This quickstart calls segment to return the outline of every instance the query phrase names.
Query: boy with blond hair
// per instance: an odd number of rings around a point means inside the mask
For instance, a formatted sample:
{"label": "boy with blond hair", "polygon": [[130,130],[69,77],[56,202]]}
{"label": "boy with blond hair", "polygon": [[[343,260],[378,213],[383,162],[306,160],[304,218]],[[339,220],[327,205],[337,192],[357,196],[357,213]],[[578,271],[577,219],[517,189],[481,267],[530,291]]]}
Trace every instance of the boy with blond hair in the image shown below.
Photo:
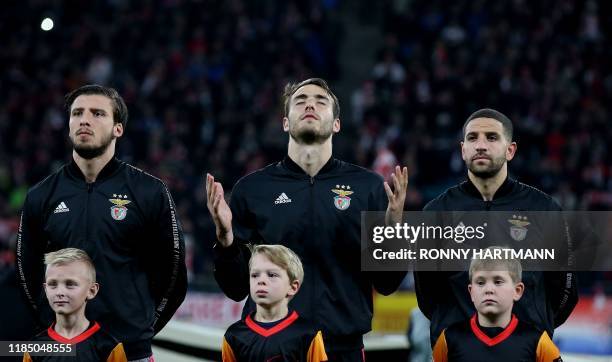
{"label": "boy with blond hair", "polygon": [[287,247],[280,245],[257,245],[252,248],[249,263],[250,283],[250,296],[256,304],[256,311],[230,326],[224,336],[222,348],[222,358],[223,362],[283,360],[317,362],[327,360],[321,332],[309,322],[299,316],[297,312],[289,310],[288,304],[298,291],[302,283],[304,275],[302,264],[298,256]]}
{"label": "boy with blond hair", "polygon": [[46,330],[38,334],[32,341],[47,342],[57,342],[65,344],[71,344],[76,351],[76,356],[72,357],[62,356],[30,356],[27,352],[24,356],[23,362],[40,361],[50,362],[71,360],[78,361],[92,361],[123,362],[127,360],[122,344],[102,329],[97,322],[88,320],[85,315],[87,301],[92,300],[98,292],[99,286],[96,280],[96,272],[92,261],[85,251],[74,248],[67,248],[45,254],[44,261],[46,266],[45,279],[43,286],[49,303],[55,314],[55,322]]}
{"label": "boy with blond hair", "polygon": [[[522,269],[519,259],[498,259],[485,258],[472,260],[470,265],[468,290],[477,312],[470,320],[453,324],[444,330],[438,338],[433,349],[433,362],[494,361],[521,361],[558,362],[562,361],[559,350],[552,341],[547,332],[538,330],[531,325],[519,320],[512,312],[513,305],[521,298],[525,287],[522,281]],[[487,249],[506,249],[501,247],[491,247]]]}

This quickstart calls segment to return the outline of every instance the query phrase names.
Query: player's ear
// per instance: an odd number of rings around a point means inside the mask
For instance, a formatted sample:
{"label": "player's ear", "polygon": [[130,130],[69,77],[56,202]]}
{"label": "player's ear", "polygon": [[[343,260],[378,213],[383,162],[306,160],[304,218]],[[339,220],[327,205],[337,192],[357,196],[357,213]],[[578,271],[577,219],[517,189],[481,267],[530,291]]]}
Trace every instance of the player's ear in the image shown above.
{"label": "player's ear", "polygon": [[474,302],[474,299],[472,295],[472,286],[471,281],[468,285],[468,292],[470,295],[470,299],[471,297],[472,302]]}
{"label": "player's ear", "polygon": [[464,151],[464,143],[462,140],[460,143],[461,155],[463,160],[465,161],[466,159]]}
{"label": "player's ear", "polygon": [[334,133],[338,133],[340,131],[341,127],[341,122],[339,118],[336,118],[333,122],[332,128],[333,132]]}
{"label": "player's ear", "polygon": [[506,160],[508,161],[512,160],[514,156],[516,153],[517,148],[517,144],[516,142],[512,142],[507,146],[506,153]]}
{"label": "player's ear", "polygon": [[118,122],[113,125],[113,133],[116,138],[117,136],[117,138],[122,136],[124,132],[123,124],[119,122]]}
{"label": "player's ear", "polygon": [[99,284],[96,282],[92,283],[91,284],[88,291],[86,299],[87,301],[94,299],[97,294],[99,290]]}
{"label": "player's ear", "polygon": [[284,132],[289,132],[289,119],[287,117],[283,117],[282,122]]}
{"label": "player's ear", "polygon": [[298,291],[300,287],[300,283],[299,280],[295,280],[290,283],[290,288],[288,292],[287,293],[288,296],[294,296]]}
{"label": "player's ear", "polygon": [[524,291],[524,284],[521,282],[520,282],[515,285],[514,290],[515,293],[513,298],[515,302],[519,300],[522,296]]}

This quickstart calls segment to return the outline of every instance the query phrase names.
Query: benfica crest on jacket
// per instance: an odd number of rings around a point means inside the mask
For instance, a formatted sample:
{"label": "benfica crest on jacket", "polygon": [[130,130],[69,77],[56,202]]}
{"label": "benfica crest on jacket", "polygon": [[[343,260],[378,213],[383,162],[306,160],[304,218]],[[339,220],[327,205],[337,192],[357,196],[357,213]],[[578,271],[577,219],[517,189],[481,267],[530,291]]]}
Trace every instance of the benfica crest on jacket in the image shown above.
{"label": "benfica crest on jacket", "polygon": [[346,210],[350,205],[351,197],[347,197],[355,192],[350,191],[351,187],[347,185],[336,185],[337,188],[330,190],[338,196],[334,196],[334,204],[337,209],[342,210]]}
{"label": "benfica crest on jacket", "polygon": [[508,222],[514,226],[510,226],[510,234],[513,239],[517,241],[523,241],[527,235],[528,230],[527,227],[531,223],[527,220],[527,216],[513,215],[512,219],[508,219]]}
{"label": "benfica crest on jacket", "polygon": [[108,200],[115,205],[110,208],[112,218],[119,221],[125,219],[128,210],[126,206],[132,201],[127,200],[127,195],[120,195],[112,194],[116,197]]}

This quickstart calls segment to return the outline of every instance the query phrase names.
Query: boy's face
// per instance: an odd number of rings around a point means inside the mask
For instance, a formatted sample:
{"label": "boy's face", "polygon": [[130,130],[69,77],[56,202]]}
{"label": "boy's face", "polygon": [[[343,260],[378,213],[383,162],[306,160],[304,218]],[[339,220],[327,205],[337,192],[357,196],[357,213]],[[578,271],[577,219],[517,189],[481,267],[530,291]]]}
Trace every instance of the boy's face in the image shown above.
{"label": "boy's face", "polygon": [[83,262],[77,261],[66,264],[58,265],[52,265],[47,267],[46,276],[44,287],[49,304],[56,314],[60,314],[69,315],[84,309],[86,300],[94,298],[98,290],[98,284],[91,281],[91,279],[87,265]]}
{"label": "boy's face", "polygon": [[489,271],[483,270],[474,272],[471,283],[468,286],[472,301],[480,314],[487,316],[495,316],[511,312],[513,303],[521,298],[523,292],[524,286],[521,282],[515,284],[512,280],[508,271]]}
{"label": "boy's face", "polygon": [[295,295],[299,287],[299,281],[290,281],[287,274],[286,270],[273,263],[263,254],[256,254],[252,257],[250,273],[250,295],[254,302],[258,305],[269,307],[279,304],[283,301],[287,302],[289,297]]}

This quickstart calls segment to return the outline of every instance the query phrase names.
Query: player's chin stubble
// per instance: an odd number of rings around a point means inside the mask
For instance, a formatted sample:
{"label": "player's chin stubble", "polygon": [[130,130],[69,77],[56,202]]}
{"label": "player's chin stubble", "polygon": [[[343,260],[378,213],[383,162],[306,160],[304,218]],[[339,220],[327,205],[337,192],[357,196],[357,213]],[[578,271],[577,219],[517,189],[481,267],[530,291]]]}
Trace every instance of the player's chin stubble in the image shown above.
{"label": "player's chin stubble", "polygon": [[75,152],[81,157],[88,160],[101,156],[107,150],[111,143],[114,138],[114,134],[110,134],[107,138],[103,139],[99,146],[95,146],[85,145],[79,145],[75,143],[74,139],[70,136],[70,141]]}

